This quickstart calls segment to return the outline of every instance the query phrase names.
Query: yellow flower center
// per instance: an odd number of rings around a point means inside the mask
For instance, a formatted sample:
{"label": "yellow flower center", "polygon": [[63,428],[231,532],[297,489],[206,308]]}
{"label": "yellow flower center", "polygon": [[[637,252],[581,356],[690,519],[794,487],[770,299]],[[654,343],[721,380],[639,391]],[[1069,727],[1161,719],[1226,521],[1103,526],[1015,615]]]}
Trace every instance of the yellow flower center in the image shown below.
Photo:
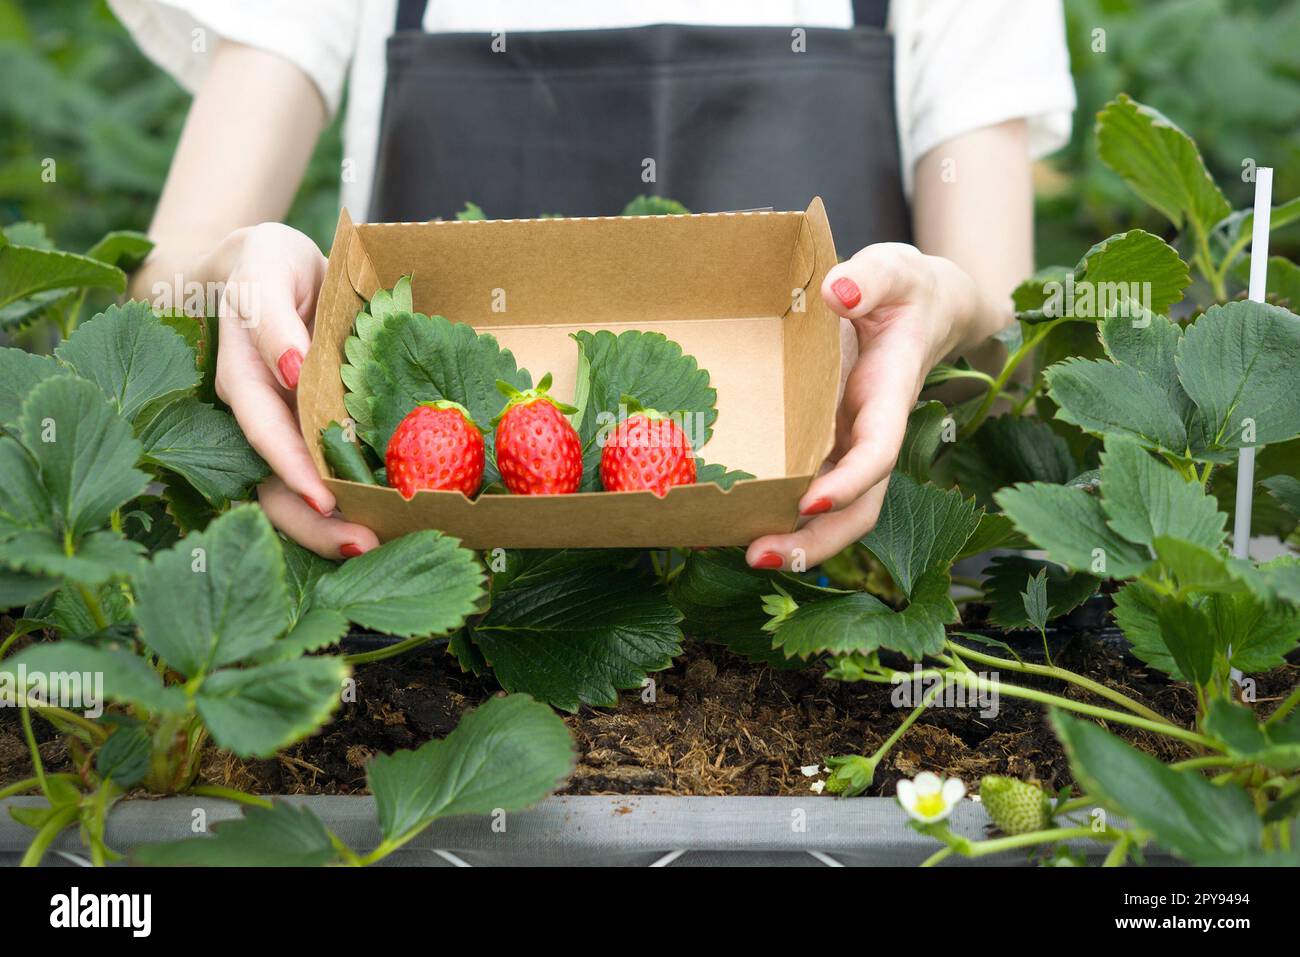
{"label": "yellow flower center", "polygon": [[923,817],[932,817],[942,813],[945,808],[945,803],[941,792],[933,792],[916,797],[916,812]]}

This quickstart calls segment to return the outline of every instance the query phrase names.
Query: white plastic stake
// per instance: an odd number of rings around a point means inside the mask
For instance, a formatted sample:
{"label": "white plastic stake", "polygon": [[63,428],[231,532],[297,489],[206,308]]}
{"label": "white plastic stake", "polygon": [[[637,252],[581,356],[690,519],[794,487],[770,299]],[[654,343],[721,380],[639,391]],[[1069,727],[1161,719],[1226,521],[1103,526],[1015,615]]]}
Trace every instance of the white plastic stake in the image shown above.
{"label": "white plastic stake", "polygon": [[[1256,172],[1253,225],[1248,296],[1252,301],[1265,302],[1273,169],[1266,167],[1257,167]],[[1249,559],[1249,552],[1256,449],[1252,447],[1242,447],[1239,456],[1234,521],[1234,556],[1240,559]]]}

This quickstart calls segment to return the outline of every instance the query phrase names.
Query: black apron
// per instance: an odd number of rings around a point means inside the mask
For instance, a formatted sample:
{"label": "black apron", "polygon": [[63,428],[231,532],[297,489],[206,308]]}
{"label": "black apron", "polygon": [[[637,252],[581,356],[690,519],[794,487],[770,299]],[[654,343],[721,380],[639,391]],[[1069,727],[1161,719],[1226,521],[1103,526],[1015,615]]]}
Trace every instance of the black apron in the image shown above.
{"label": "black apron", "polygon": [[387,43],[387,79],[369,220],[412,221],[451,217],[472,200],[491,218],[529,218],[551,213],[573,216],[618,214],[630,199],[643,194],[674,198],[696,213],[763,207],[801,211],[815,195],[822,195],[841,256],[875,241],[910,241],[910,220],[902,186],[894,101],[893,40],[885,31],[884,0],[856,2],[854,29],[807,28],[804,52],[794,52],[793,27],[732,27],[661,25],[624,29],[505,33],[505,51],[496,53],[487,34],[431,34],[421,31],[426,0],[399,0],[397,30]]}

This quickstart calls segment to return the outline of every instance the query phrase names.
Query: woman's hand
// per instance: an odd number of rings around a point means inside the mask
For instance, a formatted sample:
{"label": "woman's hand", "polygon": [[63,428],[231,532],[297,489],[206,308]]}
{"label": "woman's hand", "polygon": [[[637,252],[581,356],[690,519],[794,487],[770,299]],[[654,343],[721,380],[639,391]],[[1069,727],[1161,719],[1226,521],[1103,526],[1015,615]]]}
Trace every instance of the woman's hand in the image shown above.
{"label": "woman's hand", "polygon": [[266,461],[275,474],[258,488],[259,502],[273,524],[291,538],[320,555],[332,559],[353,557],[377,546],[377,537],[367,528],[332,517],[336,501],[319,476],[300,433],[293,404],[301,367],[310,346],[310,324],[327,261],[308,236],[281,224],[267,223],[234,232],[222,245],[221,261],[230,263],[219,306],[220,333],[215,387],[218,396],[229,405],[251,445]]}
{"label": "woman's hand", "polygon": [[904,438],[907,422],[930,368],[954,350],[977,342],[992,331],[979,332],[986,318],[975,282],[950,260],[923,254],[910,245],[887,243],[868,246],[829,272],[820,290],[824,300],[841,318],[845,370],[831,467],[812,482],[800,502],[800,513],[810,518],[794,533],[760,537],[747,548],[747,561],[754,568],[809,568],[827,559],[866,534],[876,523],[889,479]]}

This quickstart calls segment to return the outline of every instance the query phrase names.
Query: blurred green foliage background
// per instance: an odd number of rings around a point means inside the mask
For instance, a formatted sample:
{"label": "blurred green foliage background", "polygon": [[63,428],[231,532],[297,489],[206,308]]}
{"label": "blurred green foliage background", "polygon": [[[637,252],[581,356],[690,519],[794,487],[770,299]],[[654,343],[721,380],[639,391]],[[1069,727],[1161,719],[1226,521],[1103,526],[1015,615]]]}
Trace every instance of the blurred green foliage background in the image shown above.
{"label": "blurred green foliage background", "polygon": [[[1253,187],[1242,179],[1243,159],[1276,167],[1276,201],[1300,195],[1300,3],[1295,0],[1066,0],[1071,55],[1080,101],[1072,144],[1039,167],[1039,263],[1073,263],[1095,240],[1135,224],[1168,235],[1168,224],[1154,217],[1095,156],[1092,127],[1095,110],[1120,90],[1165,112],[1199,141],[1218,180],[1236,206],[1248,205]],[[0,225],[22,220],[42,221],[62,248],[81,251],[110,229],[146,228],[187,108],[188,95],[142,56],[101,0],[0,0]],[[289,221],[326,246],[336,220],[341,153],[337,122],[321,140]],[[1275,237],[1279,252],[1300,252],[1300,240],[1294,227]],[[57,160],[57,184],[43,182],[40,165],[46,156]],[[1104,30],[1104,50],[1098,50],[1097,28]]]}

